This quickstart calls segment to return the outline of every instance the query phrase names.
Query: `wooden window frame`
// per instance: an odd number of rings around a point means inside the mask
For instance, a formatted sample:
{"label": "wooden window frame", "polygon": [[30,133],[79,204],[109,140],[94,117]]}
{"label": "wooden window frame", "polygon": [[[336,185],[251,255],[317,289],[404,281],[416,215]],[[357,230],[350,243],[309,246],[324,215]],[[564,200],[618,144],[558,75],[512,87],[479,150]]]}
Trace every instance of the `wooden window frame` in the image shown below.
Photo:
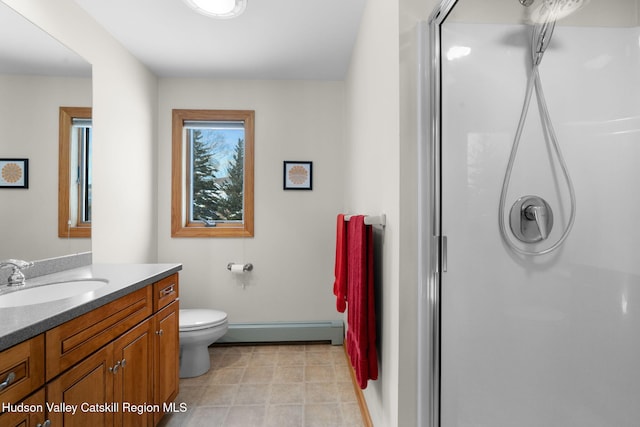
{"label": "wooden window frame", "polygon": [[81,222],[77,224],[69,224],[71,216],[70,196],[71,180],[70,161],[71,163],[71,133],[74,118],[92,118],[92,107],[60,107],[59,112],[59,157],[58,176],[59,180],[58,185],[58,236],[61,238],[86,238],[91,237],[91,223],[85,222]]}
{"label": "wooden window frame", "polygon": [[[173,109],[172,114],[172,175],[171,208],[171,237],[254,237],[254,130],[255,112],[251,110],[207,110]],[[245,130],[244,153],[244,200],[243,219],[242,223],[217,223],[215,227],[209,227],[201,223],[189,222],[187,211],[187,166],[184,125],[185,121],[243,121]]]}

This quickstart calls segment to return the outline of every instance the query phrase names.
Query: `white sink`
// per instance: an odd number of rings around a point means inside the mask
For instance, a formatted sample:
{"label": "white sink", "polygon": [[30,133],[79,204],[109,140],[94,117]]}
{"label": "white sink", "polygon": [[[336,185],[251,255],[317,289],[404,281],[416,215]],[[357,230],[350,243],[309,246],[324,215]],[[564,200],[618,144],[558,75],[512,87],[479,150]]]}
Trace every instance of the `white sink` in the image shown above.
{"label": "white sink", "polygon": [[70,298],[81,295],[91,297],[94,291],[106,285],[109,281],[102,279],[89,279],[87,280],[81,280],[61,282],[30,287],[28,285],[23,289],[21,289],[0,295],[0,308],[6,308],[30,305],[60,300]]}

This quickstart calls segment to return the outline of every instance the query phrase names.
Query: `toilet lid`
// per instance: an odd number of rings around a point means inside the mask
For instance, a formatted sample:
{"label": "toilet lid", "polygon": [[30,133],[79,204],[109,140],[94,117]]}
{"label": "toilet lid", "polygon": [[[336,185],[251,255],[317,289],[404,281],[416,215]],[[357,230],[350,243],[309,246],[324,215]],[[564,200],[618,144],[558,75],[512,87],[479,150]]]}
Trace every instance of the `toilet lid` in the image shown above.
{"label": "toilet lid", "polygon": [[226,322],[227,320],[227,314],[222,311],[210,309],[181,309],[179,312],[179,327],[180,331],[197,330],[217,326]]}

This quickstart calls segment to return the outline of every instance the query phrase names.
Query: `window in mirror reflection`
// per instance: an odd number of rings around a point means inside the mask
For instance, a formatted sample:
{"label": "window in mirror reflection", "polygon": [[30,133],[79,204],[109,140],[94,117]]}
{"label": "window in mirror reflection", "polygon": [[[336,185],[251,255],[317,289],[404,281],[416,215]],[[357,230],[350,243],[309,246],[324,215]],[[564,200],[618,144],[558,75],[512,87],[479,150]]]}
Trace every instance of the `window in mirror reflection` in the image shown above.
{"label": "window in mirror reflection", "polygon": [[91,217],[92,135],[91,108],[85,107],[60,107],[59,138],[59,206],[58,233],[59,237],[91,237]]}
{"label": "window in mirror reflection", "polygon": [[218,237],[253,236],[253,111],[187,110],[174,110],[173,132],[173,184],[172,219],[172,237]]}

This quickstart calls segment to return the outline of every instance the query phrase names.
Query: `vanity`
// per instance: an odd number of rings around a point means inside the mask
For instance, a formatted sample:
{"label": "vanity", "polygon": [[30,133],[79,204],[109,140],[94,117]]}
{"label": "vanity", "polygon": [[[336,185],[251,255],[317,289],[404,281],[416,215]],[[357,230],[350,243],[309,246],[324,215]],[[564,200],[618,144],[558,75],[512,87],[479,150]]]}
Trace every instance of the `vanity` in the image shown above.
{"label": "vanity", "polygon": [[73,296],[47,302],[0,308],[0,426],[156,426],[166,412],[187,411],[174,402],[178,392],[179,358],[179,276],[180,264],[91,264],[85,266],[38,277],[27,281],[27,288],[42,285],[43,292],[52,283],[65,283],[102,281],[105,285]]}

